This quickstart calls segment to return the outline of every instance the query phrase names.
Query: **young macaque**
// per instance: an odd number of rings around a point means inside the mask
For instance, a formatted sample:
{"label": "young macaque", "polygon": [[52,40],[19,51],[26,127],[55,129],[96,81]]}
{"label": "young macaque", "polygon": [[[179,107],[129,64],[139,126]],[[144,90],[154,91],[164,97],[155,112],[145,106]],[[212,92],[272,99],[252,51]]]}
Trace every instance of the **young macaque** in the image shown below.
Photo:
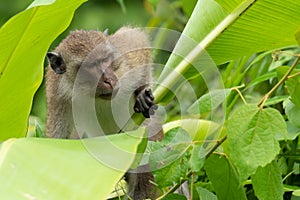
{"label": "young macaque", "polygon": [[[151,51],[149,41],[147,34],[138,28],[123,27],[114,34],[110,35],[97,31],[87,31],[81,30],[71,32],[67,38],[63,40],[53,52],[47,53],[49,64],[47,71],[46,78],[47,116],[47,124],[46,131],[47,137],[56,138],[75,138],[90,137],[121,132],[123,128],[134,112],[140,112],[147,118],[154,114],[156,107],[150,87],[152,75],[151,72]],[[129,194],[132,199],[136,200],[150,198],[155,198],[154,186],[149,182],[154,180],[152,173],[148,172],[140,173],[126,173],[126,177],[129,187]],[[161,125],[154,120],[150,120],[149,125],[149,138],[152,140],[159,140],[162,138]],[[142,171],[141,167],[135,171]],[[148,165],[142,167],[149,168]]]}

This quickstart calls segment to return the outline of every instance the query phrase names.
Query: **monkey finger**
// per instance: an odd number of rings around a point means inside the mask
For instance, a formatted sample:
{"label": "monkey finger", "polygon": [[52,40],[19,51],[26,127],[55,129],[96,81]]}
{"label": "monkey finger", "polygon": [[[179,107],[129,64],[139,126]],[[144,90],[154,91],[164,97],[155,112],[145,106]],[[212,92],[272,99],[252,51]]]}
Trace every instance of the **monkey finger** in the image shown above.
{"label": "monkey finger", "polygon": [[149,111],[150,110],[145,110],[147,111],[143,111],[142,114],[143,114],[145,118],[150,118]]}
{"label": "monkey finger", "polygon": [[153,105],[154,104],[153,99],[149,98],[151,97],[145,96],[144,99],[145,97],[145,102],[148,104]]}
{"label": "monkey finger", "polygon": [[149,109],[151,105],[149,106],[147,102],[145,101],[147,101],[142,95],[141,97],[136,100],[139,101],[142,109],[146,110],[150,110]]}
{"label": "monkey finger", "polygon": [[138,107],[137,102],[134,106],[134,111],[138,113],[141,112],[139,108]]}
{"label": "monkey finger", "polygon": [[136,112],[142,112],[142,113],[146,111],[146,110],[148,110],[143,107],[142,98],[137,98],[134,108]]}
{"label": "monkey finger", "polygon": [[154,99],[154,95],[153,97],[152,90],[150,88],[146,88],[145,90],[145,94],[153,101]]}
{"label": "monkey finger", "polygon": [[149,111],[150,106],[149,108],[148,105],[146,105],[143,98],[138,98],[136,102],[137,106],[137,107],[144,116],[146,118],[150,118]]}

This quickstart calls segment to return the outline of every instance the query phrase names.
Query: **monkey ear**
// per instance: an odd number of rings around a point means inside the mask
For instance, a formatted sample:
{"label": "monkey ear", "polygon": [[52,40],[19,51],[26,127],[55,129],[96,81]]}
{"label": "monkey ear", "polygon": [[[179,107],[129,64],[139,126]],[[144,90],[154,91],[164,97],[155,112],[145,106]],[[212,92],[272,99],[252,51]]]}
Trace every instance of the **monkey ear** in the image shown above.
{"label": "monkey ear", "polygon": [[62,57],[58,53],[54,52],[48,52],[47,55],[51,68],[53,69],[56,74],[62,74],[66,72],[66,66],[64,61]]}

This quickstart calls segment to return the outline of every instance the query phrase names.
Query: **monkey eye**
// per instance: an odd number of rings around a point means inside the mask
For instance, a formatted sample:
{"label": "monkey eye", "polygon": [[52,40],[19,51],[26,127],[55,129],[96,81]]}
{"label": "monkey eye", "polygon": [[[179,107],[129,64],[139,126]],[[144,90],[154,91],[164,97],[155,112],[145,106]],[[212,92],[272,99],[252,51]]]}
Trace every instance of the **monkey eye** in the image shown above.
{"label": "monkey eye", "polygon": [[101,60],[101,63],[105,65],[106,66],[110,65],[112,61],[112,60],[111,56],[109,56]]}
{"label": "monkey eye", "polygon": [[110,54],[108,56],[100,60],[101,65],[107,67],[111,67],[109,66],[113,67],[113,56],[114,55]]}

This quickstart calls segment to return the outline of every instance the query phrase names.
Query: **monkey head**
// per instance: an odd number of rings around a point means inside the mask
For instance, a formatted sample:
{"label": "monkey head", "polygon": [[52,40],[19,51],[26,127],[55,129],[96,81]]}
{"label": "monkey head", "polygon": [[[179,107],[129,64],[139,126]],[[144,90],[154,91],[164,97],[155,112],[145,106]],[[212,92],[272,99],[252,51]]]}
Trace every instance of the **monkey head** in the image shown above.
{"label": "monkey head", "polygon": [[75,84],[78,84],[75,86],[83,89],[81,90],[89,95],[93,95],[97,98],[110,99],[118,92],[118,78],[115,72],[119,68],[122,63],[117,49],[110,43],[105,34],[97,31],[72,31],[69,36],[64,40],[60,44],[53,52],[48,52],[47,55],[50,66],[55,74],[61,77],[60,80],[64,82],[63,84],[69,87],[62,90],[71,91]]}

